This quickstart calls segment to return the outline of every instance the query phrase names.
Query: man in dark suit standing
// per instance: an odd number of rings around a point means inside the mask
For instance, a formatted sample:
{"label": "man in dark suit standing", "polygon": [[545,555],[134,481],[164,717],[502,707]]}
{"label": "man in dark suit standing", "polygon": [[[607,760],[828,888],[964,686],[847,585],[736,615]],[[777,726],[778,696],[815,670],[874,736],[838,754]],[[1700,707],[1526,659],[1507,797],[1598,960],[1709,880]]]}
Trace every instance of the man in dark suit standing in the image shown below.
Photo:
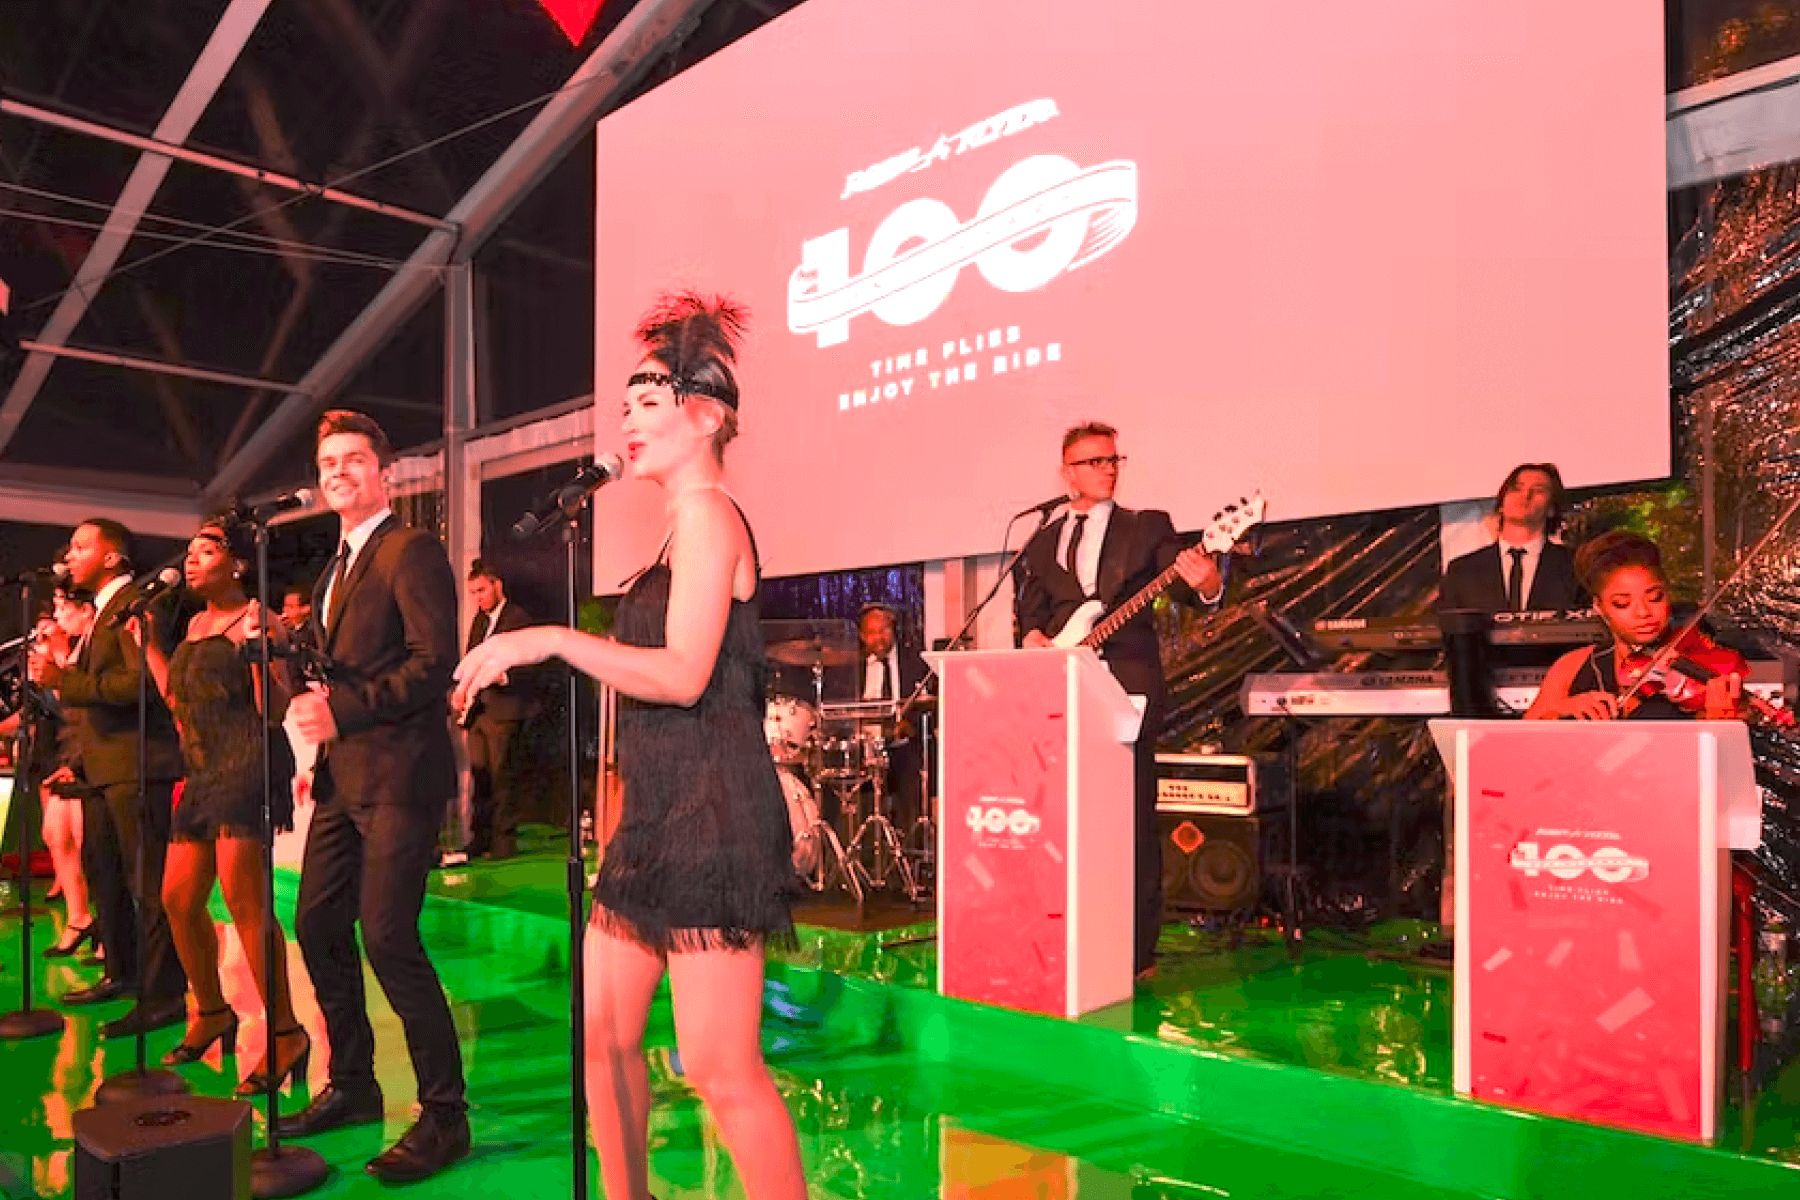
{"label": "man in dark suit standing", "polygon": [[[466,851],[469,857],[510,858],[517,854],[518,794],[518,764],[513,760],[519,729],[530,704],[530,679],[527,672],[515,672],[507,682],[490,686],[477,695],[463,720],[471,774],[471,839]],[[504,581],[492,567],[476,558],[469,571],[466,591],[476,608],[464,652],[472,650],[492,634],[524,628],[536,623],[518,603],[507,598]]]}
{"label": "man in dark suit standing", "polygon": [[147,737],[144,746],[145,794],[139,796],[139,702],[144,670],[141,652],[118,622],[137,594],[131,586],[133,537],[121,524],[106,518],[92,518],[74,530],[66,556],[72,587],[93,593],[97,617],[66,668],[43,656],[33,656],[32,678],[42,686],[54,689],[75,723],[85,782],[95,794],[84,802],[83,868],[93,892],[109,977],[62,997],[65,1004],[93,1003],[125,995],[142,983],[142,1004],[103,1028],[108,1037],[127,1037],[184,1022],[186,978],[175,952],[161,895],[172,808],[173,784],[184,770],[172,720],[154,687],[145,689]]}
{"label": "man in dark suit standing", "polygon": [[[920,651],[898,638],[899,614],[884,603],[865,605],[858,616],[859,654],[857,669],[856,695],[859,700],[897,703],[908,699],[928,672]],[[896,725],[887,746],[886,789],[896,803],[895,822],[903,839],[912,823],[924,814],[923,757],[918,731],[920,712],[932,698],[927,694],[900,725]]]}
{"label": "man in dark suit standing", "polygon": [[395,1144],[367,1164],[368,1172],[388,1183],[426,1179],[468,1153],[470,1145],[460,1047],[442,986],[420,940],[418,923],[442,817],[457,785],[446,703],[456,659],[456,581],[443,548],[431,534],[402,526],[389,507],[384,473],[394,456],[380,425],[358,412],[331,411],[319,423],[316,446],[321,492],[340,522],[340,546],[314,594],[315,636],[330,669],[326,689],[298,694],[289,710],[300,736],[320,747],[312,791],[317,805],[305,847],[295,923],[297,936],[326,1024],[330,1054],[329,1083],[306,1109],[282,1121],[285,1136],[302,1136],[349,1124],[381,1121],[384,1113],[356,937],[358,923],[371,968],[402,1024],[417,1083],[421,1117]]}
{"label": "man in dark suit standing", "polygon": [[1564,497],[1560,475],[1552,463],[1523,464],[1511,470],[1496,496],[1494,510],[1499,524],[1497,542],[1452,560],[1443,573],[1438,606],[1441,611],[1466,610],[1485,612],[1568,610],[1584,607],[1588,601],[1575,575],[1573,553],[1563,545],[1548,539],[1560,530]]}
{"label": "man in dark suit standing", "polygon": [[[1070,429],[1063,437],[1062,476],[1070,492],[1069,515],[1050,523],[1027,544],[1016,579],[1015,613],[1024,648],[1048,646],[1073,612],[1089,599],[1098,599],[1109,609],[1126,600],[1175,562],[1182,578],[1205,605],[1219,602],[1224,585],[1212,557],[1197,549],[1184,549],[1167,512],[1119,508],[1112,500],[1124,460],[1116,451],[1116,429],[1092,422]],[[1155,627],[1147,607],[1101,646],[1099,654],[1129,695],[1145,697],[1146,709],[1135,747],[1134,797],[1136,833],[1134,969],[1141,978],[1152,972],[1162,919],[1161,848],[1156,816],[1156,743],[1167,708],[1167,689]]]}

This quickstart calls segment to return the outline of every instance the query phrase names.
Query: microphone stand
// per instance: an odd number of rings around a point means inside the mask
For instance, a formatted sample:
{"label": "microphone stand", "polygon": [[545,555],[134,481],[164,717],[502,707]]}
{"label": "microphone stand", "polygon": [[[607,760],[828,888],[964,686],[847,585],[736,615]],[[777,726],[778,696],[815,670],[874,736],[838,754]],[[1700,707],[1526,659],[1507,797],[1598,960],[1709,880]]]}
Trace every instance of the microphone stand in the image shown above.
{"label": "microphone stand", "polygon": [[[567,760],[569,794],[566,881],[569,926],[571,1098],[570,1117],[573,1200],[586,1200],[588,1195],[587,1118],[585,1094],[585,870],[581,823],[582,809],[580,740],[577,712],[580,689],[580,674],[570,667],[567,684],[568,745]],[[579,630],[578,556],[581,545],[580,514],[591,490],[569,498],[566,486],[549,503],[559,504],[565,556],[565,596],[568,629]],[[515,539],[524,540],[551,527],[551,521],[527,525],[544,506],[538,506],[512,530]],[[604,836],[604,831],[596,821],[596,838]]]}
{"label": "microphone stand", "polygon": [[[147,1062],[147,1031],[143,1024],[146,979],[148,966],[145,950],[146,918],[144,913],[148,876],[146,842],[152,825],[147,762],[148,742],[149,673],[147,645],[139,648],[137,715],[137,797],[139,825],[135,858],[136,886],[134,891],[137,977],[133,1011],[139,1018],[135,1042],[135,1067],[108,1078],[97,1088],[94,1099],[96,1105],[186,1093],[192,1090],[183,1078],[172,1071],[150,1069]],[[143,624],[143,638],[147,644],[150,637],[147,619]],[[102,616],[96,610],[96,629]],[[88,634],[91,648],[94,633]]]}
{"label": "microphone stand", "polygon": [[[34,772],[40,723],[46,715],[38,688],[27,679],[21,679],[20,730],[16,745],[14,787],[20,814],[17,884],[22,922],[21,945],[22,1007],[0,1017],[0,1040],[26,1040],[61,1032],[66,1022],[61,1013],[33,1007],[32,916],[30,896],[30,830],[35,821],[32,800],[36,799],[38,783]],[[31,626],[33,593],[29,580],[21,582],[21,612],[27,631]]]}
{"label": "microphone stand", "polygon": [[271,629],[261,627],[269,589],[267,520],[254,521],[259,637],[258,655],[257,702],[260,715],[262,776],[261,821],[264,920],[263,935],[265,1018],[265,1145],[250,1155],[251,1191],[259,1199],[297,1196],[321,1186],[331,1171],[324,1157],[309,1147],[282,1144],[278,1131],[282,1075],[277,1069],[277,1033],[274,1023],[277,977],[276,959],[280,951],[274,889],[273,759],[271,713]]}
{"label": "microphone stand", "polygon": [[[1051,514],[1057,506],[1038,509],[1038,525],[1005,563],[988,592],[969,613],[962,626],[947,644],[946,652],[952,652],[963,644],[983,610],[995,597],[1004,581],[1010,577],[1032,540],[1047,527]],[[907,713],[920,701],[936,671],[935,664],[927,663],[927,671],[897,711],[897,719]],[[882,942],[879,947],[883,951],[930,943],[937,940],[936,933],[921,936]],[[1009,521],[1007,537],[1003,537],[1002,554],[1013,524],[1024,514],[1019,514]],[[941,742],[942,731],[938,731],[938,738]]]}

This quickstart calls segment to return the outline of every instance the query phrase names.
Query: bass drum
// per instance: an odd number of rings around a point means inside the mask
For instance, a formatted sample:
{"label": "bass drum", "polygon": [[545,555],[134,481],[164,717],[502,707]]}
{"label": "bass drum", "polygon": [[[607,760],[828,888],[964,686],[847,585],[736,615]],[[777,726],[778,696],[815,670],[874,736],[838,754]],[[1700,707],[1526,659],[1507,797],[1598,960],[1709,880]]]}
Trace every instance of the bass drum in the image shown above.
{"label": "bass drum", "polygon": [[804,764],[810,752],[816,747],[819,722],[816,710],[808,702],[787,696],[770,696],[766,702],[765,719],[765,735],[776,763],[789,766]]}
{"label": "bass drum", "polygon": [[817,876],[822,856],[819,806],[810,789],[795,773],[783,765],[777,769],[786,802],[793,839],[793,863],[796,873],[810,882]]}

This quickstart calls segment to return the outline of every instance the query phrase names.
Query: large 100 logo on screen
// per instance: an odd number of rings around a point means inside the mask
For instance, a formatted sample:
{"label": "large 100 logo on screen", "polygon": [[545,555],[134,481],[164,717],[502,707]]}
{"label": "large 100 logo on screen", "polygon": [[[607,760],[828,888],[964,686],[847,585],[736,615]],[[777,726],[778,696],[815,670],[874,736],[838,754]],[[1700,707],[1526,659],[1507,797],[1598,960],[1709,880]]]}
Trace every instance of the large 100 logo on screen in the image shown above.
{"label": "large 100 logo on screen", "polygon": [[972,264],[992,287],[1014,293],[1040,289],[1060,275],[1097,260],[1125,238],[1136,223],[1137,171],[1134,162],[1119,160],[1084,169],[1061,155],[1036,155],[1013,164],[996,179],[967,224],[944,202],[922,197],[902,203],[877,226],[864,253],[861,274],[851,275],[851,231],[842,228],[803,243],[801,262],[789,278],[788,323],[793,333],[816,335],[820,348],[847,342],[853,318],[866,313],[897,327],[914,324],[933,314],[954,289],[963,268]]}

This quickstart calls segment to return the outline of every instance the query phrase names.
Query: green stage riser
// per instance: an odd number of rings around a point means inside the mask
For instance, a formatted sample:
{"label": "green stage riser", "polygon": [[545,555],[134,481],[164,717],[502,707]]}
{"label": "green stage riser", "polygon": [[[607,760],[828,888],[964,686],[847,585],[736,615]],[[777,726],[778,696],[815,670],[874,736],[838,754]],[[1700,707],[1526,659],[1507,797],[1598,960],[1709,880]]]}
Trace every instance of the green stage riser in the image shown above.
{"label": "green stage riser", "polygon": [[[1072,1023],[942,999],[931,990],[932,947],[879,948],[920,929],[854,934],[806,928],[800,951],[770,966],[766,1034],[770,1061],[800,1130],[813,1196],[882,1200],[1075,1196],[1096,1200],[1210,1196],[1533,1197],[1695,1197],[1800,1194],[1800,1172],[1768,1155],[1799,1144],[1800,1079],[1778,1079],[1757,1124],[1758,1157],[1503,1112],[1448,1096],[1447,975],[1368,963],[1344,949],[1311,950],[1299,968],[1254,945],[1235,955],[1171,930],[1164,979],[1134,1004]],[[549,848],[525,860],[438,878],[423,929],[452,997],[468,1066],[476,1155],[414,1193],[450,1197],[567,1195],[567,953],[558,856]],[[98,1043],[96,1023],[121,1009],[74,1011],[64,1037],[0,1049],[0,1194],[70,1195],[69,1118],[105,1074],[130,1064],[131,1045]],[[742,1196],[715,1130],[677,1073],[666,991],[651,1020],[653,1189],[663,1199]],[[385,1126],[339,1131],[310,1141],[338,1169],[317,1196],[386,1195],[360,1166],[410,1123],[411,1081],[398,1026],[369,980],[388,1112]],[[18,921],[0,922],[0,997],[17,996]],[[187,1072],[197,1092],[223,1094],[238,1076],[214,1054]],[[92,976],[59,967],[39,971],[57,994]],[[278,877],[278,907],[290,929],[295,879]],[[172,1030],[150,1039],[156,1057],[176,1041]],[[248,1071],[261,1039],[253,1038],[235,1072]],[[241,1012],[257,1012],[254,997],[230,993]],[[34,929],[36,945],[55,932],[47,920]]]}

